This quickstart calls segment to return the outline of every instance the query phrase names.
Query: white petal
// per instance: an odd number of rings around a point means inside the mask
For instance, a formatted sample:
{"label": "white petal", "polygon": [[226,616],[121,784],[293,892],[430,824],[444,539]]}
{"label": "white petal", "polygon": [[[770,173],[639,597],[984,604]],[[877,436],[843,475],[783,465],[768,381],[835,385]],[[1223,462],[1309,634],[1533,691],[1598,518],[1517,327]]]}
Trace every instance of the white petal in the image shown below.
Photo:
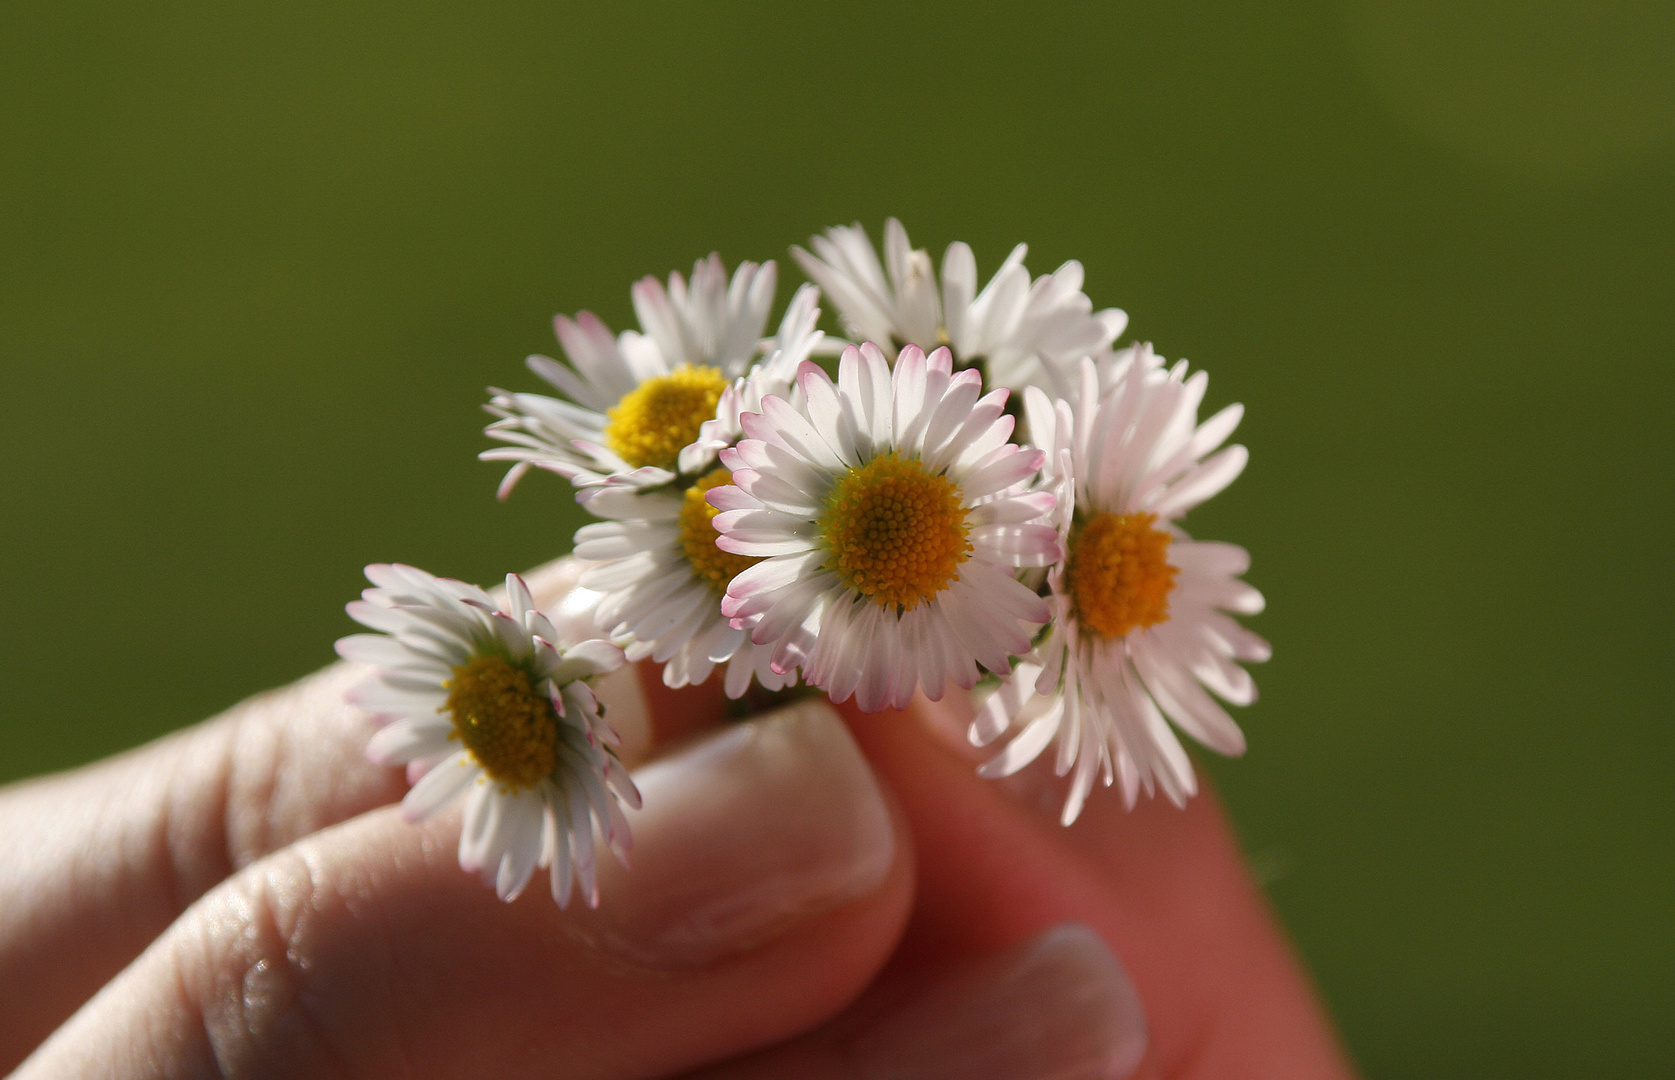
{"label": "white petal", "polygon": [[1022,450],[1008,445],[995,461],[983,465],[960,478],[961,494],[968,500],[976,500],[1007,489],[1028,479],[1038,472],[1045,459],[1044,451],[1036,450]]}
{"label": "white petal", "polygon": [[1033,717],[1020,733],[998,754],[982,765],[977,771],[980,776],[994,778],[1011,775],[1034,760],[1056,735],[1064,712],[1064,699],[1056,694],[1043,711]]}
{"label": "white petal", "polygon": [[441,689],[439,683],[426,683],[422,690],[389,685],[384,674],[369,677],[354,685],[345,695],[346,701],[374,714],[423,716],[435,714],[445,701],[446,695]]}
{"label": "white petal", "polygon": [[1245,740],[1236,723],[1197,683],[1189,674],[1176,668],[1167,658],[1155,656],[1150,642],[1141,635],[1134,648],[1137,669],[1148,691],[1173,722],[1208,747],[1230,756],[1241,755],[1245,749]]}
{"label": "white petal", "polygon": [[455,749],[448,737],[452,730],[451,721],[433,714],[430,718],[399,720],[379,729],[368,741],[366,752],[369,759],[378,764],[393,765],[439,756]]}
{"label": "white petal", "polygon": [[1226,448],[1203,462],[1170,487],[1165,495],[1151,509],[1165,519],[1176,518],[1221,491],[1242,472],[1248,461],[1248,452],[1243,446],[1235,445]]}
{"label": "white petal", "polygon": [[[766,441],[776,441],[790,449],[817,468],[832,472],[838,472],[852,465],[853,461],[846,461],[837,449],[822,436],[803,414],[779,397],[770,396],[764,399],[761,416],[771,425],[772,437]],[[763,438],[759,424],[751,433],[755,438]]]}
{"label": "white petal", "polygon": [[621,666],[624,661],[622,651],[616,646],[607,641],[599,639],[590,639],[571,646],[564,651],[563,658],[566,663],[579,662],[591,669],[589,674],[601,674],[612,671]]}
{"label": "white petal", "polygon": [[505,848],[500,861],[496,878],[496,891],[501,900],[509,902],[517,897],[528,883],[541,853],[541,834],[543,818],[543,801],[531,790],[508,798],[508,835]]}
{"label": "white petal", "polygon": [[430,770],[408,793],[402,801],[402,816],[410,821],[418,821],[430,816],[481,775],[482,770],[468,752],[462,750]]}
{"label": "white petal", "polygon": [[972,529],[968,535],[978,555],[992,562],[1007,566],[1028,567],[1048,566],[1060,561],[1062,554],[1057,530],[1050,526],[1037,524],[1019,524],[1015,525],[990,525]]}
{"label": "white petal", "polygon": [[1178,540],[1170,545],[1168,558],[1171,563],[1184,571],[1205,576],[1223,575],[1236,577],[1248,571],[1250,564],[1248,552],[1242,547],[1227,543],[1210,541]]}

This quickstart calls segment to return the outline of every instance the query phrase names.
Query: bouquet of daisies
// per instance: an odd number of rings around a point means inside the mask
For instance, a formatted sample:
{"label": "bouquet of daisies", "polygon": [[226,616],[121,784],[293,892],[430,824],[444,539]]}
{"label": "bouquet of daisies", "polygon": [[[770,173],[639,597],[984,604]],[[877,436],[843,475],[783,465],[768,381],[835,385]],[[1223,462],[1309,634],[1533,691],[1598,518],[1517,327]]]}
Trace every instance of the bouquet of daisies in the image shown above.
{"label": "bouquet of daisies", "polygon": [[[598,839],[622,856],[629,840],[622,804],[639,804],[589,681],[626,661],[652,661],[672,688],[719,678],[729,697],[817,691],[870,712],[980,689],[971,742],[1000,747],[981,774],[1008,776],[1051,749],[1057,774],[1071,776],[1062,821],[1073,822],[1095,782],[1118,786],[1130,806],[1143,790],[1181,803],[1196,791],[1192,765],[1170,723],[1222,754],[1242,753],[1243,736],[1220,702],[1248,704],[1257,692],[1242,663],[1267,659],[1269,646],[1232,617],[1261,611],[1262,595],[1240,579],[1249,561],[1242,547],[1190,539],[1179,519],[1238,477],[1248,454],[1225,443],[1243,415],[1237,404],[1199,421],[1207,375],[1162,360],[1145,344],[1116,347],[1127,315],[1092,308],[1077,261],[1032,280],[1020,244],[980,290],[972,249],[952,243],[939,273],[893,218],[885,224],[883,262],[860,226],[834,228],[792,253],[808,277],[768,336],[777,266],[744,262],[729,276],[718,255],[697,262],[690,277],[642,278],[630,292],[641,329],[614,334],[590,312],[554,320],[567,363],[536,355],[527,363],[557,394],[491,390],[488,460],[509,462],[502,498],[533,468],[562,475],[594,518],[574,538],[591,637],[560,633],[513,574],[504,598],[406,566],[369,566],[372,585],[348,612],[374,632],[342,639],[338,652],[375,668],[351,696],[383,722],[368,753],[409,768],[408,814],[420,818],[468,791],[459,860],[512,899],[543,866],[561,906],[576,887],[595,904],[594,856]],[[847,341],[817,330],[823,296],[834,305]]]}

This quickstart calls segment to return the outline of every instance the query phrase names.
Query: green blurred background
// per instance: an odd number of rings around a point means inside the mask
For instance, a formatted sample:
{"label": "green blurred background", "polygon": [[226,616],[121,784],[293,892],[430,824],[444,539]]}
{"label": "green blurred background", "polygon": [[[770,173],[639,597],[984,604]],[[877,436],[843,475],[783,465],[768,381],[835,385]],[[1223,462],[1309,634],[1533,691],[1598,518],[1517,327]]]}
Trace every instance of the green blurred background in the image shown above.
{"label": "green blurred background", "polygon": [[476,461],[484,385],[536,389],[522,356],[552,349],[549,316],[586,307],[631,326],[628,283],[719,249],[728,260],[774,258],[821,226],[898,215],[933,254],[965,238],[987,274],[1020,238],[1037,273],[1080,257],[1094,302],[1128,309],[1132,334],[1213,372],[1209,406],[1246,402],[1247,476],[1187,522],[1196,534],[1247,544],[1271,609],[1252,623],[1276,645],[1259,704],[1242,713],[1252,753],[1212,765],[1254,861],[1369,1076],[1648,1076],[1675,1072],[1675,744],[1666,656],[1671,635],[1671,351],[1675,319],[1675,5],[1359,0],[1319,4],[908,6],[202,3],[5,5],[0,15],[0,563],[11,594],[0,619],[0,780],[66,767],[142,741],[328,662],[364,562],[395,558],[481,582],[560,553],[577,521],[559,481],[537,475],[505,506],[492,497],[499,469]]}

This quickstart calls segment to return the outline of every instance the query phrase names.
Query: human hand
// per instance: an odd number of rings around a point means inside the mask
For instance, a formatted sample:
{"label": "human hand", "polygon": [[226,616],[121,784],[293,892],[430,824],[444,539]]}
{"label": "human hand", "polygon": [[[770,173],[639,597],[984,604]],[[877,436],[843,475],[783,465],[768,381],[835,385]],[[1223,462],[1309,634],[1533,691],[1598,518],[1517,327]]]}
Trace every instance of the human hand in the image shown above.
{"label": "human hand", "polygon": [[1303,979],[1245,875],[1214,802],[1203,795],[1183,811],[1149,802],[1126,814],[1115,799],[1098,799],[1069,831],[1032,807],[1028,781],[1005,786],[977,779],[956,745],[934,734],[960,722],[955,705],[920,703],[910,714],[848,715],[848,732],[822,703],[715,731],[719,700],[616,681],[613,720],[688,739],[636,773],[648,806],[635,820],[635,871],[604,871],[601,909],[558,912],[540,889],[507,906],[456,867],[457,812],[411,827],[388,805],[404,792],[399,773],[364,761],[367,720],[340,703],[351,674],[339,665],[216,720],[83,770],[0,791],[0,1063],[11,1066],[46,1038],[17,1076],[358,1075],[657,1077],[705,1067],[707,1077],[1119,1076],[1144,1049],[1136,1076],[1342,1076],[1348,1073]]}

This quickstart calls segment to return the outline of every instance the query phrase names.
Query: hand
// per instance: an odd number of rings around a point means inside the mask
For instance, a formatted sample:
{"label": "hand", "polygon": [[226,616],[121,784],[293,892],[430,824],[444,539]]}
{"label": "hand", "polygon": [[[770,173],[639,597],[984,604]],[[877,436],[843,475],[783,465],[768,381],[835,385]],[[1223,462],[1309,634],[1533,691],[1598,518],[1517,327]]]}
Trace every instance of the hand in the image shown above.
{"label": "hand", "polygon": [[978,779],[950,731],[962,720],[953,702],[844,720],[819,702],[714,731],[721,703],[705,690],[679,694],[618,678],[609,695],[619,725],[641,718],[639,746],[683,730],[690,736],[636,771],[648,808],[635,818],[634,871],[604,868],[600,909],[559,911],[538,887],[508,906],[456,866],[457,813],[411,827],[390,806],[406,789],[399,773],[364,761],[368,720],[340,702],[351,673],[341,664],[219,718],[106,762],[0,791],[0,1065],[31,1055],[16,1076],[462,1076],[711,1077],[1098,1077],[1340,1077],[1350,1074],[1307,986],[1245,873],[1211,796],[1182,810],[1146,801],[1129,814],[1115,797],[1097,798],[1069,831],[1034,806],[1044,779],[1002,785]]}

